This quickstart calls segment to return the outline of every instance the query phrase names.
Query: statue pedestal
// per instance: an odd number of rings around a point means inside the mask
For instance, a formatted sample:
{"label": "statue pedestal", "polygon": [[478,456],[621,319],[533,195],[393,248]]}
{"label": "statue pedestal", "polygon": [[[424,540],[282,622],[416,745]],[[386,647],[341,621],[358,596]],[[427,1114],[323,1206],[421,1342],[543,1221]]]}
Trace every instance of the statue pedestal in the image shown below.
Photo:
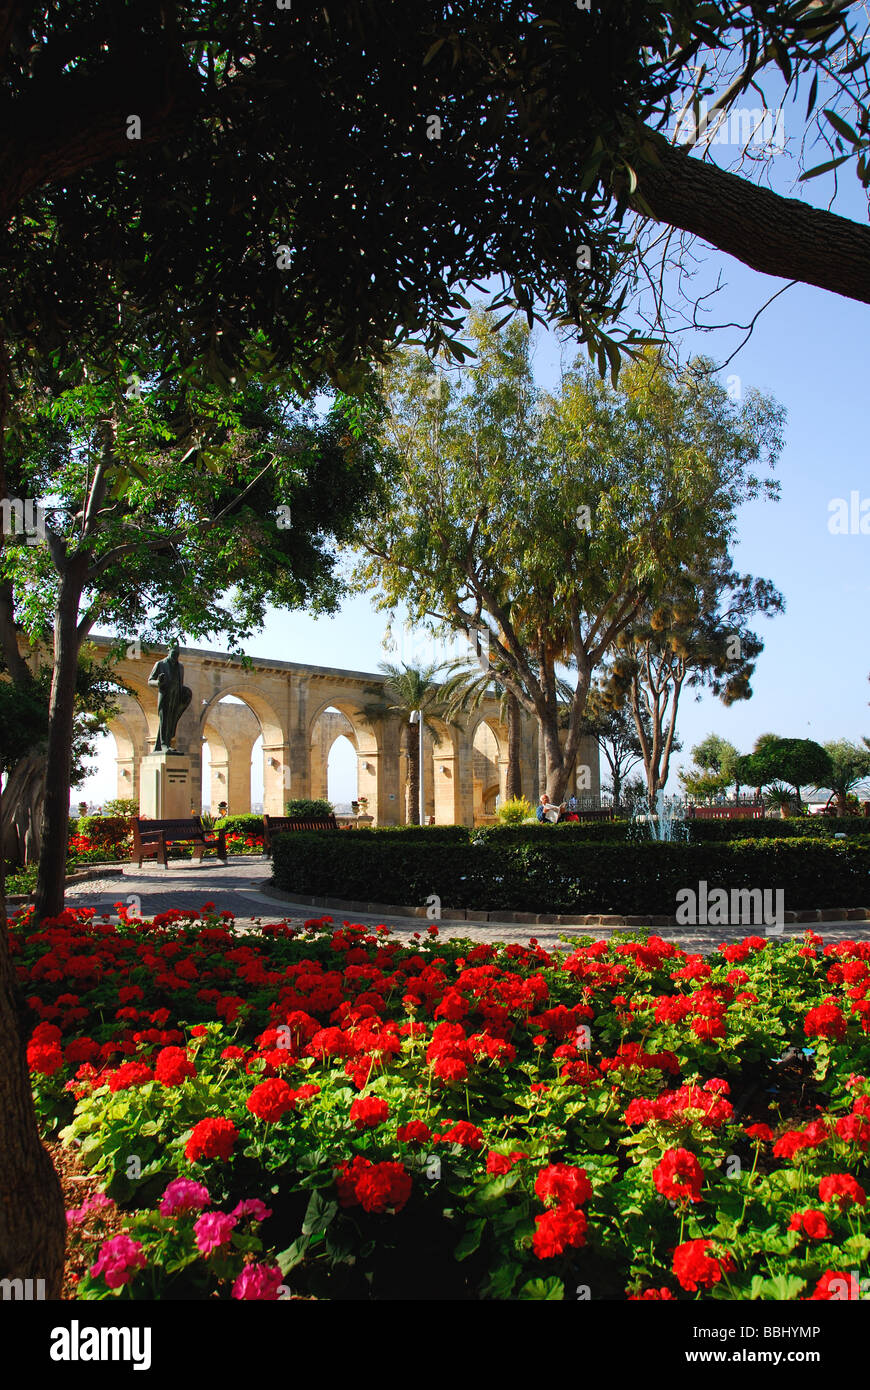
{"label": "statue pedestal", "polygon": [[185,756],[162,752],[156,752],[142,756],[140,772],[140,817],[147,819],[190,819],[191,813],[192,780],[190,759]]}

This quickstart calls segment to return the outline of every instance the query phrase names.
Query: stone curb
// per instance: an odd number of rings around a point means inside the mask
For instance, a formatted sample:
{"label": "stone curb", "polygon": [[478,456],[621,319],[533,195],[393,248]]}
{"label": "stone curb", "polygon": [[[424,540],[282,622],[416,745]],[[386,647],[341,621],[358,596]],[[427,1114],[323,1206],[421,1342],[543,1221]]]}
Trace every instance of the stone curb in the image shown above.
{"label": "stone curb", "polygon": [[[677,922],[676,917],[656,914],[646,916],[606,914],[560,915],[536,914],[503,910],[476,911],[472,910],[442,909],[439,921],[493,922],[522,925],[632,927],[671,927],[708,924],[689,924]],[[300,905],[373,915],[393,915],[426,919],[426,907],[367,902],[293,893],[267,884],[259,889],[263,896]],[[870,921],[870,908],[834,908],[784,912],[785,924],[839,921]],[[714,923],[713,927],[730,925]]]}

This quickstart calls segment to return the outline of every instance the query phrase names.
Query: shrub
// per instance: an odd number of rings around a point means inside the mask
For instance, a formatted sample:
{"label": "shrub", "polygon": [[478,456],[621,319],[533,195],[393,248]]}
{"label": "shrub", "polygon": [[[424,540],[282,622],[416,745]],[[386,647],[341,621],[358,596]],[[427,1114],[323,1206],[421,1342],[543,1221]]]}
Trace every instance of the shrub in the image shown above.
{"label": "shrub", "polygon": [[228,833],[240,835],[244,837],[251,836],[262,838],[263,834],[263,817],[259,815],[248,813],[217,818],[214,823],[216,829],[223,829]]}
{"label": "shrub", "polygon": [[325,799],[298,798],[285,803],[285,815],[293,817],[297,817],[301,819],[320,819],[333,814],[334,809],[332,803]]}
{"label": "shrub", "polygon": [[504,802],[499,808],[497,814],[500,823],[506,825],[520,824],[527,820],[534,812],[530,802],[524,797],[515,797]]}
{"label": "shrub", "polygon": [[705,881],[709,888],[784,890],[787,910],[862,905],[869,900],[870,845],[817,839],[744,841],[717,844],[643,843],[595,843],[570,834],[543,834],[538,827],[495,827],[466,832],[467,840],[421,842],[420,838],[373,831],[340,838],[303,832],[275,838],[273,874],[282,890],[388,903],[422,904],[435,892],[447,908],[511,910],[551,913],[675,914],[678,891]]}
{"label": "shrub", "polygon": [[139,804],[137,798],[116,798],[105,803],[103,807],[103,815],[109,817],[137,817],[139,813]]}
{"label": "shrub", "polygon": [[130,832],[129,818],[125,816],[92,815],[80,817],[77,829],[78,835],[88,840],[94,848],[112,849],[127,843]]}

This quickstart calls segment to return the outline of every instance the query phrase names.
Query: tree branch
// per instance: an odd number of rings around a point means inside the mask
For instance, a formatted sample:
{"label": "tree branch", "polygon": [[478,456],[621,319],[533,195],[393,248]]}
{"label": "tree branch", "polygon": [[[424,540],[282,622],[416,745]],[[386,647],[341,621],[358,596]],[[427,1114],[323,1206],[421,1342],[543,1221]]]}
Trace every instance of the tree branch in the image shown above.
{"label": "tree branch", "polygon": [[840,216],[778,194],[688,154],[651,128],[642,126],[642,139],[654,152],[638,148],[635,153],[638,189],[627,201],[634,210],[696,235],[756,270],[780,278],[801,281],[865,303],[870,303],[870,229]]}

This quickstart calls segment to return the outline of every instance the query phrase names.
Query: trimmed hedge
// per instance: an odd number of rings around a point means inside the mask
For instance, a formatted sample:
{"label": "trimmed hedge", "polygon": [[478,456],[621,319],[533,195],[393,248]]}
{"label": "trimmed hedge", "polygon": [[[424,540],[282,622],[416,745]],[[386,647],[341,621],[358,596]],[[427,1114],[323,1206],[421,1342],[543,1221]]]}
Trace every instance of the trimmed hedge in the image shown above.
{"label": "trimmed hedge", "polygon": [[782,820],[778,818],[764,818],[756,820],[698,820],[689,822],[692,842],[708,842],[748,838],[783,839],[809,838],[814,839],[831,839],[840,834],[845,834],[848,839],[870,839],[870,818],[856,817],[835,818],[831,817],[806,816]]}
{"label": "trimmed hedge", "polygon": [[[463,842],[471,835],[481,842],[490,838],[502,842],[513,841],[536,844],[541,835],[575,838],[594,843],[643,842],[648,833],[643,825],[635,825],[629,820],[588,822],[564,822],[554,825],[536,823],[510,826],[492,825],[476,827],[473,831],[463,826],[422,826],[359,827],[359,834],[400,835],[429,839],[442,838]],[[767,839],[809,839],[829,841],[842,831],[848,838],[870,842],[870,820],[861,818],[825,819],[807,817],[793,820],[772,819],[719,821],[688,821],[690,844]]]}
{"label": "trimmed hedge", "polygon": [[216,829],[223,829],[229,832],[233,832],[246,837],[250,835],[263,836],[264,828],[262,815],[257,815],[248,813],[216,818],[214,823]]}
{"label": "trimmed hedge", "polygon": [[845,841],[772,839],[701,845],[597,843],[566,834],[525,836],[520,827],[467,832],[466,844],[377,831],[337,837],[329,832],[298,832],[274,837],[273,882],[286,891],[384,903],[424,905],[431,894],[439,895],[443,909],[507,910],[559,914],[675,915],[678,891],[706,882],[709,888],[783,890],[785,910],[870,905],[870,846]]}

